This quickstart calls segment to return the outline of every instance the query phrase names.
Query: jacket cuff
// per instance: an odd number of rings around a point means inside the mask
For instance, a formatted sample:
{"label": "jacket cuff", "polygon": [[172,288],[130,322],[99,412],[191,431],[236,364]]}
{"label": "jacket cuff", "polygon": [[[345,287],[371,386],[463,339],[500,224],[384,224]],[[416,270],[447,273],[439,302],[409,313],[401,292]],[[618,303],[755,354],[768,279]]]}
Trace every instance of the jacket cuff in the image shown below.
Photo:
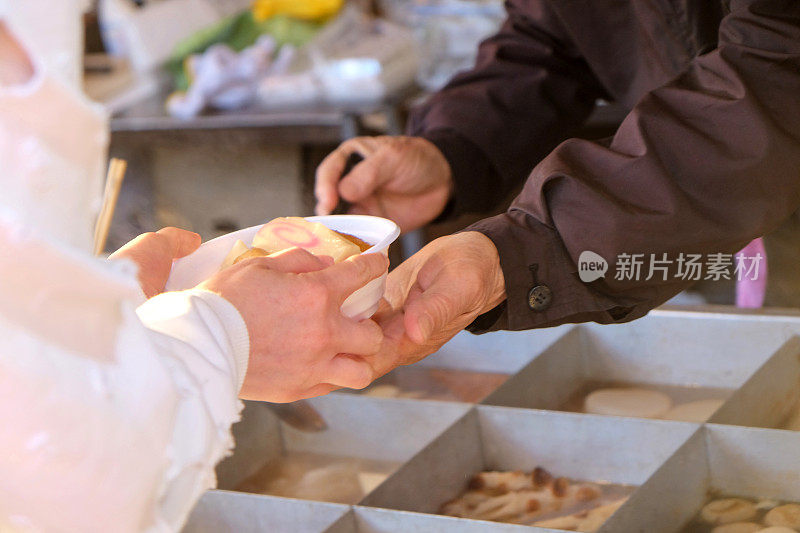
{"label": "jacket cuff", "polygon": [[220,321],[229,338],[233,354],[237,375],[237,391],[241,390],[247,371],[249,363],[250,342],[247,326],[243,318],[235,306],[223,297],[213,292],[202,289],[192,289],[185,292],[200,299],[210,307]]}
{"label": "jacket cuff", "polygon": [[479,148],[469,141],[450,130],[436,130],[418,135],[435,145],[441,152],[449,164],[454,186],[454,193],[451,201],[436,221],[440,222],[454,218],[465,213],[484,212],[489,210],[499,202],[496,173],[492,165]]}
{"label": "jacket cuff", "polygon": [[[497,248],[505,280],[507,299],[504,304],[481,316],[467,329],[474,333],[483,333],[502,329],[514,331],[555,326],[563,324],[593,321],[601,323],[614,323],[626,321],[642,316],[652,307],[643,305],[627,307],[594,291],[589,284],[583,283],[578,276],[575,264],[564,247],[556,230],[543,224],[523,211],[512,209],[507,213],[482,220],[464,230],[481,232],[492,240]],[[546,305],[542,305],[542,298],[537,298],[543,291],[548,294]],[[546,287],[532,293],[534,287]]]}

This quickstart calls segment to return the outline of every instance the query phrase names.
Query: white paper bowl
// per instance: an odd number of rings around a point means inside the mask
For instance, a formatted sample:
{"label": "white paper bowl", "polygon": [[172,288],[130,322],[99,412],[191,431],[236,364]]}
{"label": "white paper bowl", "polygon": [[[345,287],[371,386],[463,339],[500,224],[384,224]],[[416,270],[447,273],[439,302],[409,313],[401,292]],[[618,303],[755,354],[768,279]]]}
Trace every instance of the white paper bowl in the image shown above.
{"label": "white paper bowl", "polygon": [[[224,235],[205,243],[191,255],[175,261],[166,287],[167,291],[183,290],[195,287],[217,273],[221,264],[237,240],[242,240],[249,246],[262,224]],[[305,217],[308,221],[321,223],[332,230],[352,235],[372,245],[365,253],[381,253],[387,256],[389,245],[396,240],[400,233],[399,227],[392,221],[377,217],[358,215],[332,215]],[[343,315],[360,320],[371,317],[375,313],[384,294],[387,272],[356,291],[346,299],[341,308]]]}

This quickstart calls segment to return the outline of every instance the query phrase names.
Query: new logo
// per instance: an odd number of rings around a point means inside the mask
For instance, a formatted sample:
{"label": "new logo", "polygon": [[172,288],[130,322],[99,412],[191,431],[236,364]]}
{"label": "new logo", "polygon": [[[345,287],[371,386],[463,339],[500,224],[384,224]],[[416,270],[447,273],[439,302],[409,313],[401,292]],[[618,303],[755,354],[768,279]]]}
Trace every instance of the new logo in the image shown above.
{"label": "new logo", "polygon": [[603,277],[608,270],[608,263],[603,257],[596,253],[591,251],[584,251],[579,255],[578,270],[580,279],[585,283],[589,283]]}

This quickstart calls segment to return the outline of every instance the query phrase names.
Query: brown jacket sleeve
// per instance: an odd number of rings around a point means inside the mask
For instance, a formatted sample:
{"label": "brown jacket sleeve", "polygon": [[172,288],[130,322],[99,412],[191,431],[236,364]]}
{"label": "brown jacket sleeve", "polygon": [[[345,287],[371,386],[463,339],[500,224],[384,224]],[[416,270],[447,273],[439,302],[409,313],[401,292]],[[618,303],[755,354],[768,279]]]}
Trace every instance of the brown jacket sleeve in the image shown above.
{"label": "brown jacket sleeve", "polygon": [[[638,318],[685,287],[685,281],[615,281],[613,265],[606,278],[585,284],[578,279],[576,264],[581,251],[593,250],[611,263],[622,253],[667,254],[674,260],[681,253],[733,253],[755,237],[768,232],[800,204],[800,3],[796,0],[731,0],[728,14],[721,24],[718,50],[693,60],[688,69],[674,81],[647,94],[628,116],[613,139],[606,144],[577,140],[564,142],[534,169],[523,191],[506,214],[480,222],[471,228],[485,233],[497,244],[506,281],[508,300],[501,316],[483,329],[524,329],[581,321],[613,322]],[[527,295],[531,285],[530,265],[538,265],[538,281],[551,287],[552,306],[538,313],[529,309]]]}
{"label": "brown jacket sleeve", "polygon": [[587,118],[602,90],[585,62],[571,44],[557,18],[547,7],[547,2],[516,1],[507,2],[508,18],[499,33],[481,44],[475,68],[455,77],[447,86],[414,112],[410,119],[409,134],[427,138],[441,150],[450,164],[456,187],[454,213],[489,211],[525,181],[535,165]]}

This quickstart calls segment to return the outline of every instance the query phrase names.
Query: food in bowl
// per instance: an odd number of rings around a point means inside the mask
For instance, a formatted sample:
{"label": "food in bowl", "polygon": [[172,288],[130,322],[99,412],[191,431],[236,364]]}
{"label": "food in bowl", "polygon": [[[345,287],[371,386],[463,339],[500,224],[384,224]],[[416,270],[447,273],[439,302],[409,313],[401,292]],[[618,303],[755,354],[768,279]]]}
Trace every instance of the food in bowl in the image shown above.
{"label": "food in bowl", "polygon": [[243,240],[237,240],[219,268],[223,269],[250,258],[266,256],[293,248],[303,248],[315,255],[323,255],[333,257],[335,264],[366,251],[373,246],[355,236],[333,230],[318,222],[312,222],[299,217],[284,217],[274,219],[259,229],[249,247]]}
{"label": "food in bowl", "polygon": [[[206,242],[196,251],[188,256],[177,260],[173,264],[172,271],[166,285],[168,291],[185,290],[196,286],[219,272],[221,266],[228,266],[243,254],[252,249],[252,244],[257,234],[264,229],[265,224],[242,229]],[[383,218],[360,215],[331,215],[304,218],[300,221],[312,223],[319,223],[338,233],[336,237],[350,240],[347,236],[356,235],[364,243],[358,247],[359,252],[368,247],[363,253],[373,253],[387,255],[390,244],[396,240],[400,233],[399,227],[391,221]],[[385,289],[387,273],[371,281],[350,295],[341,306],[342,314],[359,321],[370,317],[378,308]],[[296,217],[285,219],[276,219],[280,221],[288,220],[294,225],[298,225]],[[296,247],[296,242],[279,247],[283,249]],[[313,253],[326,253],[314,249]],[[256,250],[253,254],[264,253]],[[352,253],[359,253],[351,248]]]}

